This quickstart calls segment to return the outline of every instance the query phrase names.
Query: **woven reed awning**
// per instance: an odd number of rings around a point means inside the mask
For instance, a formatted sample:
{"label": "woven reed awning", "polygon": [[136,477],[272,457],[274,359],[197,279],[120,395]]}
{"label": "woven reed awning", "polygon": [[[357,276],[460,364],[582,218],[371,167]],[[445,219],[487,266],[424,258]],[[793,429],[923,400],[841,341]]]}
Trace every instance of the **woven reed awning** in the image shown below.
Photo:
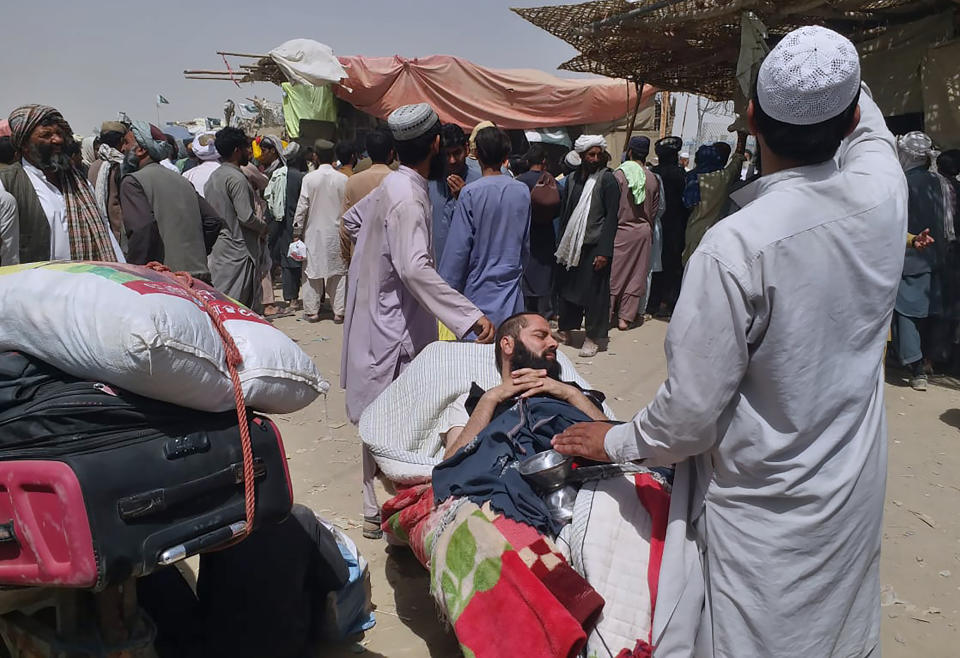
{"label": "woven reed awning", "polygon": [[793,29],[803,25],[816,24],[827,26],[859,43],[880,37],[891,28],[958,7],[958,0],[805,0],[773,2],[768,0],[641,0],[637,2],[622,0],[601,0],[582,4],[512,9],[515,13],[544,30],[571,44],[581,53],[558,68],[646,82],[662,89],[697,93],[718,100],[733,98],[740,45],[740,16],[745,9],[754,12],[768,28],[771,44]]}

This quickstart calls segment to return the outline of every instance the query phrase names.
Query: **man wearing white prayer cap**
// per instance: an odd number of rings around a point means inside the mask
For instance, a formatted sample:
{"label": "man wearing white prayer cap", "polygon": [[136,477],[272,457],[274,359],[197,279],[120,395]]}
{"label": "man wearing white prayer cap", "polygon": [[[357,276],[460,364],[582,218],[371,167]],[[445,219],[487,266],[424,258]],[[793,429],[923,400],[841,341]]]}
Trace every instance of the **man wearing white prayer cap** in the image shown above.
{"label": "man wearing white prayer cap", "polygon": [[858,54],[849,39],[822,27],[803,27],[785,36],[763,62],[746,119],[761,148],[762,178],[734,193],[741,210],[710,228],[687,264],[682,291],[669,327],[665,346],[669,377],[652,401],[630,423],[614,427],[603,423],[575,425],[553,440],[557,451],[605,460],[677,466],[652,635],[658,658],[680,656],[844,657],[879,656],[880,606],[879,562],[886,467],[883,355],[904,257],[908,193],[893,138],[866,87],[861,86]]}
{"label": "man wearing white prayer cap", "polygon": [[[343,214],[343,227],[356,245],[349,269],[340,383],[346,391],[346,407],[349,420],[357,424],[363,411],[402,371],[421,350],[438,338],[438,319],[460,339],[474,331],[478,342],[491,343],[495,329],[489,319],[472,303],[446,283],[435,270],[431,241],[432,216],[427,180],[443,173],[440,157],[440,120],[431,106],[423,104],[402,106],[388,116],[388,125],[394,139],[394,148],[401,165],[398,170],[387,175],[380,185]],[[374,483],[377,466],[367,448],[362,449],[364,537],[382,537]]]}
{"label": "man wearing white prayer cap", "polygon": [[616,178],[607,166],[606,140],[600,135],[582,135],[575,141],[574,150],[581,158],[581,165],[565,184],[561,207],[559,230],[560,239],[556,254],[558,265],[557,286],[559,298],[559,341],[569,343],[572,332],[584,325],[586,335],[579,356],[592,357],[601,349],[606,349],[609,320],[611,262],[618,222],[620,191]]}

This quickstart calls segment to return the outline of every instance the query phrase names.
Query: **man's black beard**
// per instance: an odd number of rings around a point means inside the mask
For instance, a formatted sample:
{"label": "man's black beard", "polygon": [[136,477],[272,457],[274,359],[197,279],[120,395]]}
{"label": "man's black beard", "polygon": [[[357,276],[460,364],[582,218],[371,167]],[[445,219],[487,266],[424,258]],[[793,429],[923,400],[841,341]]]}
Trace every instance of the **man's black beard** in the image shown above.
{"label": "man's black beard", "polygon": [[598,172],[602,168],[602,163],[599,161],[592,163],[584,161],[581,166],[581,168],[584,173],[584,177],[586,178]]}
{"label": "man's black beard", "polygon": [[[535,355],[519,338],[515,342],[515,351],[511,358],[511,369],[514,371],[526,368],[537,370],[546,370],[548,377],[560,381],[561,373],[561,367],[557,359],[548,359],[543,355]],[[555,350],[553,355],[556,356]]]}
{"label": "man's black beard", "polygon": [[43,171],[47,172],[51,171],[60,172],[67,171],[72,169],[72,163],[67,155],[62,152],[54,153],[53,147],[48,144],[40,144],[34,143],[27,148],[26,159]]}
{"label": "man's black beard", "polygon": [[429,167],[428,180],[441,181],[445,179],[446,175],[446,166],[443,158],[438,153],[432,156]]}
{"label": "man's black beard", "polygon": [[135,149],[131,149],[124,154],[124,158],[120,166],[122,175],[126,175],[138,171],[140,167],[140,162],[135,153]]}

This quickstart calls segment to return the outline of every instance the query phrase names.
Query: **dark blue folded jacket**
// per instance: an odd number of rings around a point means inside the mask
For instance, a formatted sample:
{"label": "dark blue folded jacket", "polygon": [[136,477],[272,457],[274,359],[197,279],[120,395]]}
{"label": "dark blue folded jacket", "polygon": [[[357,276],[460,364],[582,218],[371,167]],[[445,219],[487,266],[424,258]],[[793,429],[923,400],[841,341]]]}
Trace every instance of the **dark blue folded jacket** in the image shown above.
{"label": "dark blue folded jacket", "polygon": [[590,418],[570,404],[544,395],[516,401],[510,408],[495,416],[489,425],[468,445],[434,468],[432,479],[435,499],[438,504],[451,496],[464,496],[479,505],[489,501],[493,510],[513,520],[529,524],[544,534],[557,535],[562,527],[552,519],[541,496],[520,474],[518,468],[520,462],[533,455],[550,449],[553,437],[577,422],[590,422]]}

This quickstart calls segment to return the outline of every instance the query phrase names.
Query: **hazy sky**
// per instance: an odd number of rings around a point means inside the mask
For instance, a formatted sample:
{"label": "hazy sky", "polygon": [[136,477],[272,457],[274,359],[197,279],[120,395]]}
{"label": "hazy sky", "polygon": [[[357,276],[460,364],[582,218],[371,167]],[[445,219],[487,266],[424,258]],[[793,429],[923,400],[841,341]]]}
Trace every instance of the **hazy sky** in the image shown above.
{"label": "hazy sky", "polygon": [[76,132],[84,135],[122,110],[132,118],[156,122],[155,95],[160,92],[172,103],[161,107],[161,120],[188,120],[198,116],[222,116],[223,100],[260,96],[280,100],[280,88],[269,84],[243,85],[239,89],[231,82],[186,80],[183,69],[224,69],[216,50],[263,53],[291,38],[310,38],[330,45],[336,54],[411,57],[439,54],[457,55],[486,66],[504,68],[535,68],[568,76],[554,69],[577,51],[509,11],[509,6],[540,6],[559,2],[511,0],[189,0],[48,0],[4,0],[4,37],[0,42],[0,117],[6,117],[11,109],[25,103],[49,104],[61,110]]}

